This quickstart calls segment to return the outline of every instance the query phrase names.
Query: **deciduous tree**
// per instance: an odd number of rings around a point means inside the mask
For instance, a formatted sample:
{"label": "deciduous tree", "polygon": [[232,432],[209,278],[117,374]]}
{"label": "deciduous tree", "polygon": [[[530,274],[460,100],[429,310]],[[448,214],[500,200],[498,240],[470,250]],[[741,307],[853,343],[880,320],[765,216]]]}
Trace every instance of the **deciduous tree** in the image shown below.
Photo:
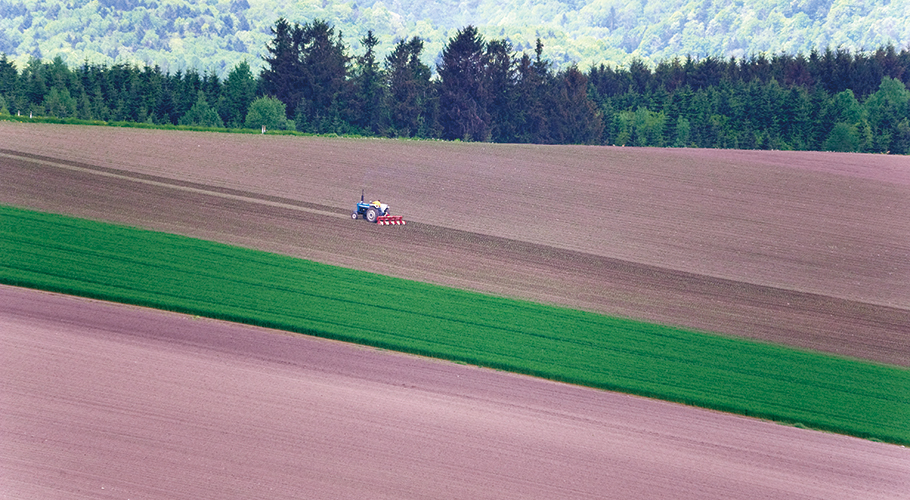
{"label": "deciduous tree", "polygon": [[291,128],[292,122],[286,118],[286,111],[284,103],[275,97],[266,96],[255,99],[250,106],[244,122],[246,128],[259,129],[264,126],[266,130],[285,130]]}

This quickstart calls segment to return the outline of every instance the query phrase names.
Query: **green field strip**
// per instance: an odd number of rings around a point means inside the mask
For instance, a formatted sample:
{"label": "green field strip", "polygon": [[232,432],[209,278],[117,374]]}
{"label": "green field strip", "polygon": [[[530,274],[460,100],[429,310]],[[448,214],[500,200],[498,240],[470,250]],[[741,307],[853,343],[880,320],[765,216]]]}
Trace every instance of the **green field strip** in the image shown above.
{"label": "green field strip", "polygon": [[629,393],[895,443],[910,444],[910,370],[896,367],[756,342],[470,292],[315,263],[310,261],[179,236],[0,206],[0,282],[264,326],[528,374],[576,384]]}

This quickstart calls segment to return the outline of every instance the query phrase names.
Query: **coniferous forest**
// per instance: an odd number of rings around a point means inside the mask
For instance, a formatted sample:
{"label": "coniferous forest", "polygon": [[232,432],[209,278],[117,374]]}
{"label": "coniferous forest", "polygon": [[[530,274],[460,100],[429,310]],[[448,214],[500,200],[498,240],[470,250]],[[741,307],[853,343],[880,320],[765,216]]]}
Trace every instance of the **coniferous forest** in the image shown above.
{"label": "coniferous forest", "polygon": [[516,50],[507,39],[487,39],[472,25],[459,30],[447,41],[434,68],[423,62],[424,41],[418,37],[398,40],[386,55],[376,53],[381,41],[371,32],[359,40],[360,52],[354,55],[334,26],[320,19],[300,25],[281,18],[273,26],[258,75],[247,61],[237,64],[222,78],[215,73],[192,70],[166,72],[157,67],[126,64],[68,66],[60,56],[46,62],[33,57],[21,71],[6,55],[0,55],[0,114],[28,114],[72,119],[213,127],[244,128],[389,137],[413,137],[452,140],[550,144],[599,144],[638,146],[849,151],[900,154],[910,154],[910,52],[887,46],[864,52],[828,48],[795,54],[758,55],[744,58],[676,58],[651,64],[636,60],[622,68],[601,64],[587,69],[569,65],[558,69],[547,60],[546,48],[539,39],[532,52]]}

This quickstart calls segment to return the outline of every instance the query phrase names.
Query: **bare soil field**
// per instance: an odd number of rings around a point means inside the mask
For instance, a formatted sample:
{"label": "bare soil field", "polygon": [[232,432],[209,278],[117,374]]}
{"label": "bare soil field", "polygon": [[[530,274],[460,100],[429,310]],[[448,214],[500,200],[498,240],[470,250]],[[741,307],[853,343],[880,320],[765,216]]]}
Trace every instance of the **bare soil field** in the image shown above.
{"label": "bare soil field", "polygon": [[0,498],[23,500],[57,498],[163,499],[433,498],[512,499],[558,498],[641,499],[902,499],[910,488],[910,453],[902,447],[812,431],[658,401],[560,384],[538,379],[211,320],[0,285]]}
{"label": "bare soil field", "polygon": [[[910,367],[910,159],[902,157],[824,153],[532,146],[222,134],[27,124],[0,122],[0,203],[64,213],[227,242],[385,274],[824,351]],[[347,217],[362,187],[369,197],[380,197],[411,223],[403,227],[375,227]]]}
{"label": "bare soil field", "polygon": [[[0,122],[0,202],[226,242],[389,275],[766,340],[910,367],[910,161],[906,157],[804,153],[521,146],[191,133]],[[643,399],[249,327],[0,286],[0,494],[0,498],[742,498],[904,498],[910,487],[910,456],[904,448]],[[362,187],[412,223],[402,227],[377,227],[348,217]]]}

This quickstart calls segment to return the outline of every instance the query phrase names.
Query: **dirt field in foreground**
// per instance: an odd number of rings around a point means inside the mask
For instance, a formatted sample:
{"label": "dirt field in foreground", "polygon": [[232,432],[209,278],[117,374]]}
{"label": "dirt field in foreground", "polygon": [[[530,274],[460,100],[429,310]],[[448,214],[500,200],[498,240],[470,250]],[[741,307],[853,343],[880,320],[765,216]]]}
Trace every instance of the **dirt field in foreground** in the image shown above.
{"label": "dirt field in foreground", "polygon": [[[211,239],[392,275],[806,347],[909,366],[910,282],[910,171],[907,158],[849,155],[519,146],[246,136],[0,123],[0,202]],[[910,456],[905,448],[783,426],[698,409],[231,324],[0,286],[0,498],[335,498],[900,499],[910,490]],[[362,186],[414,223],[383,229],[348,217]]]}
{"label": "dirt field in foreground", "polygon": [[910,488],[910,453],[904,448],[661,402],[255,328],[0,285],[0,497],[21,500],[57,498],[163,499],[434,498],[509,499],[596,498],[635,499],[901,499]]}
{"label": "dirt field in foreground", "polygon": [[[0,123],[0,202],[212,239],[375,272],[727,334],[749,337],[910,367],[910,161],[905,157],[817,153],[526,146],[260,136]],[[362,186],[412,223],[404,227],[376,227],[347,218]]]}

